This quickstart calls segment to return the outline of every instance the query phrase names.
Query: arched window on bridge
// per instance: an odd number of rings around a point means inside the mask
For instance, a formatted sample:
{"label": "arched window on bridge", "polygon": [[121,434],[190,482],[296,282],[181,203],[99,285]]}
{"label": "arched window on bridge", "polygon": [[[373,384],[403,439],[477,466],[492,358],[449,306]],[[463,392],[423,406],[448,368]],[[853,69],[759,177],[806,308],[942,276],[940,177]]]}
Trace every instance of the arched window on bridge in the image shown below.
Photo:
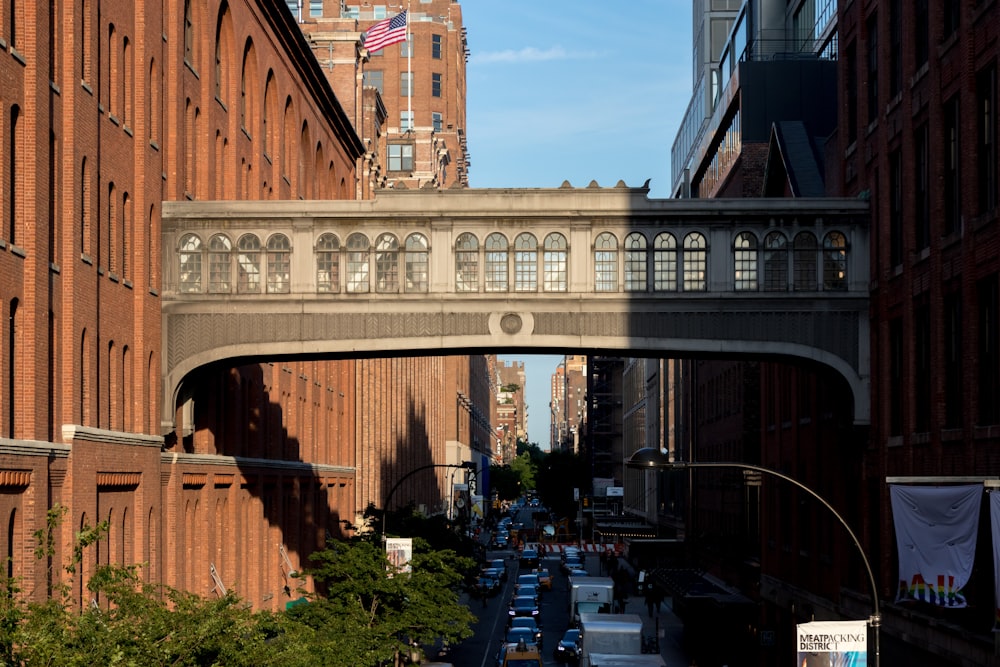
{"label": "arched window on bridge", "polygon": [[647,241],[645,236],[638,232],[633,232],[626,237],[624,243],[624,268],[625,272],[624,285],[626,292],[647,292]]}
{"label": "arched window on bridge", "polygon": [[735,237],[733,246],[734,258],[734,290],[739,291],[756,291],[758,284],[758,270],[757,239],[755,235],[750,232],[740,232]]}
{"label": "arched window on bridge", "polygon": [[376,282],[376,291],[380,293],[395,293],[399,291],[399,241],[393,234],[384,233],[377,237],[375,246]]}
{"label": "arched window on bridge", "polygon": [[237,268],[238,274],[237,293],[260,293],[261,274],[260,265],[261,243],[259,238],[253,234],[245,234],[237,241]]}
{"label": "arched window on bridge", "polygon": [[533,234],[525,232],[518,235],[515,239],[514,245],[515,255],[515,292],[536,292],[538,288],[538,245],[537,240]]}
{"label": "arched window on bridge", "polygon": [[763,290],[768,291],[787,291],[789,270],[788,265],[787,240],[783,232],[773,231],[765,235],[763,251],[763,265],[764,275]]}
{"label": "arched window on bridge", "polygon": [[347,292],[352,293],[365,293],[369,291],[369,240],[364,234],[356,233],[349,236],[347,240]]}
{"label": "arched window on bridge", "polygon": [[290,293],[290,242],[287,236],[279,233],[267,238],[267,278],[266,289],[267,293]]}
{"label": "arched window on bridge", "polygon": [[847,245],[845,235],[838,231],[828,232],[824,239],[823,285],[825,290],[839,291],[847,289]]}
{"label": "arched window on bridge", "polygon": [[692,232],[684,237],[683,262],[683,291],[707,291],[706,275],[707,271],[707,244],[705,236],[698,232]]}
{"label": "arched window on bridge", "polygon": [[654,238],[654,278],[653,289],[658,292],[665,291],[677,291],[677,240],[670,232],[661,232]]}
{"label": "arched window on bridge", "polygon": [[618,292],[618,251],[617,238],[609,232],[603,232],[594,240],[595,292]]}
{"label": "arched window on bridge", "polygon": [[428,291],[429,276],[428,265],[429,254],[427,238],[423,234],[415,233],[408,236],[405,243],[405,292],[424,293]]}
{"label": "arched window on bridge", "polygon": [[794,282],[793,289],[797,291],[814,291],[818,289],[817,274],[817,244],[816,237],[811,232],[803,231],[796,235],[793,242],[793,278]]}
{"label": "arched window on bridge", "polygon": [[508,242],[505,236],[497,231],[488,236],[485,242],[485,279],[487,292],[508,292],[508,266],[509,249]]}
{"label": "arched window on bridge", "polygon": [[178,284],[179,292],[186,293],[202,292],[202,241],[196,234],[186,234],[181,239],[179,247],[179,265]]}
{"label": "arched window on bridge", "polygon": [[565,236],[557,231],[546,236],[544,243],[543,270],[543,292],[567,292],[568,243]]}
{"label": "arched window on bridge", "polygon": [[340,243],[338,237],[332,233],[323,233],[316,242],[316,249],[317,291],[327,293],[338,293],[340,289],[339,285]]}
{"label": "arched window on bridge", "polygon": [[470,233],[462,233],[456,240],[455,248],[456,292],[477,292],[479,287],[478,282],[479,250],[479,245],[477,237]]}
{"label": "arched window on bridge", "polygon": [[225,234],[215,234],[209,241],[208,251],[209,255],[209,282],[208,291],[212,293],[230,293],[232,286],[231,278],[232,270],[231,264],[232,260],[232,242]]}

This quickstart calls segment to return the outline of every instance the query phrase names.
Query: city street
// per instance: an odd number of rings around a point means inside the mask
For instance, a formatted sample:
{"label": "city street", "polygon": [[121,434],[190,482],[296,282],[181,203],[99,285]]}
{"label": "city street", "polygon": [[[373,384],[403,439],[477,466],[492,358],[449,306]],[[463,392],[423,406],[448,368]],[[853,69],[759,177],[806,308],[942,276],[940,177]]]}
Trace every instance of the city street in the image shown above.
{"label": "city street", "polygon": [[[489,599],[485,605],[479,598],[467,598],[466,602],[480,619],[474,627],[475,635],[439,657],[430,654],[427,658],[451,662],[457,667],[493,667],[496,663],[496,656],[506,629],[508,605],[519,568],[515,550],[488,551],[489,558],[505,558],[509,576],[499,594]],[[540,626],[543,632],[542,654],[546,666],[562,664],[553,659],[553,650],[568,626],[568,578],[559,569],[560,559],[559,554],[552,554],[541,559],[543,564],[553,576],[552,591],[544,591],[540,597]],[[683,625],[671,610],[669,598],[664,600],[660,610],[650,617],[643,597],[633,594],[626,604],[626,612],[637,614],[643,619],[645,636],[658,636],[660,651],[668,667],[688,667],[692,662],[682,649]],[[588,572],[595,576],[599,574],[600,563],[597,553],[588,553],[585,562]]]}

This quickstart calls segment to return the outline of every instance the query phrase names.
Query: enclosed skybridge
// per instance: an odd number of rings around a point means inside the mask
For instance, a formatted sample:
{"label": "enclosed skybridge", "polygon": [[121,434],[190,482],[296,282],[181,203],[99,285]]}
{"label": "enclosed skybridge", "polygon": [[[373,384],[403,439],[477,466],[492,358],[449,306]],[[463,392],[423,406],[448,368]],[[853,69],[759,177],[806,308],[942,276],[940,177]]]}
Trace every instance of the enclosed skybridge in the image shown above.
{"label": "enclosed skybridge", "polygon": [[163,427],[170,430],[186,376],[206,364],[301,358],[500,352],[602,351],[642,356],[806,359],[828,366],[844,377],[853,392],[855,423],[869,423],[869,214],[867,201],[842,199],[647,199],[647,188],[616,188],[385,190],[369,201],[164,202],[162,227]]}

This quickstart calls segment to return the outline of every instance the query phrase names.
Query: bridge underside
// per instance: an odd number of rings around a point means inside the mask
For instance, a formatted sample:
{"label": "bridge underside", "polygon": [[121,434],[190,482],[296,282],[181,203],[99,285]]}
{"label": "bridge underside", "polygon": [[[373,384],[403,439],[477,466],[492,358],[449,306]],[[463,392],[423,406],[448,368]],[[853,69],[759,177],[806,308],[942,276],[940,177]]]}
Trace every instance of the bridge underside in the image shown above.
{"label": "bridge underside", "polygon": [[390,305],[376,297],[345,301],[260,299],[232,300],[221,309],[215,301],[172,303],[164,308],[165,358],[162,414],[164,431],[173,431],[174,414],[186,377],[199,367],[222,361],[237,365],[252,359],[331,358],[511,351],[613,351],[633,356],[801,359],[828,366],[845,378],[853,394],[855,424],[864,425],[870,422],[867,302],[847,295],[821,304],[792,297],[779,306],[772,297],[764,301],[715,295],[665,301],[661,299],[557,297],[525,300],[430,298],[424,295],[411,301],[396,295]]}

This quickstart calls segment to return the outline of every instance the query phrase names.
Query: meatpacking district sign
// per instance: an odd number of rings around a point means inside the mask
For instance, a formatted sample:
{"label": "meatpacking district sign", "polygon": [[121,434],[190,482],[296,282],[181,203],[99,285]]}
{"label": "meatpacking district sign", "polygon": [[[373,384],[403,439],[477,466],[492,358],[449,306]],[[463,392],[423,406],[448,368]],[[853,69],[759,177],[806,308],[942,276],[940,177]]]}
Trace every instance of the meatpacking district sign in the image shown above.
{"label": "meatpacking district sign", "polygon": [[868,629],[866,621],[821,621],[797,625],[797,648],[798,654],[797,667],[816,667],[825,666],[862,667],[867,665],[867,645]]}

